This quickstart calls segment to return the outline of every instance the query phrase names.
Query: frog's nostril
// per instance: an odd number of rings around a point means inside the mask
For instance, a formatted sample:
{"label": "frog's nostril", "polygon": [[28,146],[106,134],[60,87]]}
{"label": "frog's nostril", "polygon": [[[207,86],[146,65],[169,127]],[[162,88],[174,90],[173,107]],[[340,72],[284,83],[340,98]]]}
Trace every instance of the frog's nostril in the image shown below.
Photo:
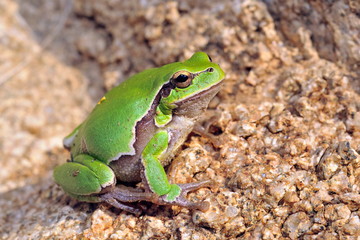
{"label": "frog's nostril", "polygon": [[214,68],[210,67],[212,68],[208,68],[207,71],[210,72],[214,72]]}

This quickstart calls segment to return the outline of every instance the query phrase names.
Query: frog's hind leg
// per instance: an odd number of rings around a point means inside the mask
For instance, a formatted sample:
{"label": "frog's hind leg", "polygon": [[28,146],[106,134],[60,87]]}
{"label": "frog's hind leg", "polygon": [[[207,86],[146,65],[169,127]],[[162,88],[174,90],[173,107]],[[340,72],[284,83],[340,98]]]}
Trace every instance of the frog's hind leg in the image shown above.
{"label": "frog's hind leg", "polygon": [[99,197],[105,202],[117,208],[125,210],[134,214],[138,216],[141,214],[141,210],[137,208],[124,204],[125,203],[130,203],[134,202],[143,201],[155,202],[158,197],[157,195],[151,192],[142,192],[141,190],[127,187],[123,186],[118,186],[115,188],[110,192],[104,194]]}
{"label": "frog's hind leg", "polygon": [[142,212],[141,210],[136,208],[122,203],[117,200],[113,195],[114,194],[105,194],[101,196],[101,199],[105,202],[114,207],[118,209],[121,209],[134,214],[137,216],[139,216]]}
{"label": "frog's hind leg", "polygon": [[55,182],[63,188],[65,192],[81,201],[92,202],[98,202],[96,195],[101,193],[105,190],[111,189],[115,186],[116,182],[115,175],[111,169],[107,165],[91,156],[84,154],[82,154],[77,156],[71,161],[65,163],[55,168],[53,175]]}
{"label": "frog's hind leg", "polygon": [[141,190],[123,186],[120,185],[115,188],[110,192],[103,194],[102,197],[105,201],[108,198],[114,198],[119,201],[122,202],[129,202],[148,201],[153,202],[153,200],[158,197],[155,193],[149,192],[145,192],[141,191]]}

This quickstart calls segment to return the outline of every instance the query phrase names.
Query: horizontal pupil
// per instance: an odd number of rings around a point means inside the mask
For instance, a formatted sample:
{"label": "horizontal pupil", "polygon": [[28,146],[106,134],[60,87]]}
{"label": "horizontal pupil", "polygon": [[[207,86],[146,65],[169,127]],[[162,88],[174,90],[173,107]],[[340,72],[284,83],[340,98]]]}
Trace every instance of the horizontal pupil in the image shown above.
{"label": "horizontal pupil", "polygon": [[188,78],[189,77],[183,74],[180,74],[176,79],[177,82],[185,82]]}

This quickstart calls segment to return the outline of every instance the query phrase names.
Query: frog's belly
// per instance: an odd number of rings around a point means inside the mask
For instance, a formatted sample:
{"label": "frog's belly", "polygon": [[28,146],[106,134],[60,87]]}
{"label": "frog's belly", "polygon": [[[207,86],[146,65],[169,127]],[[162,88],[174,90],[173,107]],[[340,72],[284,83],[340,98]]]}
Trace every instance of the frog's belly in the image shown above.
{"label": "frog's belly", "polygon": [[122,182],[141,182],[141,169],[142,171],[141,162],[141,154],[146,145],[154,135],[158,128],[155,125],[152,112],[150,112],[148,116],[144,117],[136,126],[136,138],[135,142],[133,146],[135,150],[134,155],[122,155],[119,159],[112,161],[109,165],[113,170],[118,180]]}
{"label": "frog's belly", "polygon": [[157,128],[154,124],[153,127],[145,126],[137,131],[138,137],[135,143],[136,154],[132,156],[123,156],[116,160],[110,163],[110,166],[113,170],[119,182],[141,182],[141,172],[143,169],[141,159],[141,154],[146,145],[158,130],[166,130],[168,133],[170,138],[167,150],[159,157],[159,160],[164,167],[169,164],[174,156],[176,152],[186,139],[188,135],[192,130],[195,122],[191,119],[181,116],[177,116],[175,115],[170,123],[163,128]]}
{"label": "frog's belly", "polygon": [[142,171],[141,165],[140,156],[136,155],[134,156],[123,156],[121,157],[117,160],[110,163],[110,167],[112,168],[115,174],[118,181],[123,182],[140,182],[141,180],[141,169]]}

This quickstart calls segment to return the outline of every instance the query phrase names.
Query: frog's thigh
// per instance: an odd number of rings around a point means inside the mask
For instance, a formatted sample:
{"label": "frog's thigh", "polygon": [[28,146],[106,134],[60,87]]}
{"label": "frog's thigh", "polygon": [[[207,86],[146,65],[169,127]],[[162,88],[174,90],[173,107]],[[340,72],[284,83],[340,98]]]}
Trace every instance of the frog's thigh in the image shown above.
{"label": "frog's thigh", "polygon": [[150,188],[153,192],[160,196],[167,194],[176,196],[180,194],[181,190],[178,186],[174,184],[170,184],[167,178],[166,172],[165,171],[159,160],[160,155],[166,151],[168,147],[169,136],[167,131],[158,131],[148,143],[144,149],[142,155],[142,160],[145,171],[145,177]]}
{"label": "frog's thigh", "polygon": [[73,162],[68,162],[55,168],[54,171],[54,179],[56,183],[62,187],[65,191],[71,195],[80,196],[98,193],[104,188],[116,184],[115,176],[112,170],[105,164],[99,161],[88,155],[83,154],[75,157]]}

